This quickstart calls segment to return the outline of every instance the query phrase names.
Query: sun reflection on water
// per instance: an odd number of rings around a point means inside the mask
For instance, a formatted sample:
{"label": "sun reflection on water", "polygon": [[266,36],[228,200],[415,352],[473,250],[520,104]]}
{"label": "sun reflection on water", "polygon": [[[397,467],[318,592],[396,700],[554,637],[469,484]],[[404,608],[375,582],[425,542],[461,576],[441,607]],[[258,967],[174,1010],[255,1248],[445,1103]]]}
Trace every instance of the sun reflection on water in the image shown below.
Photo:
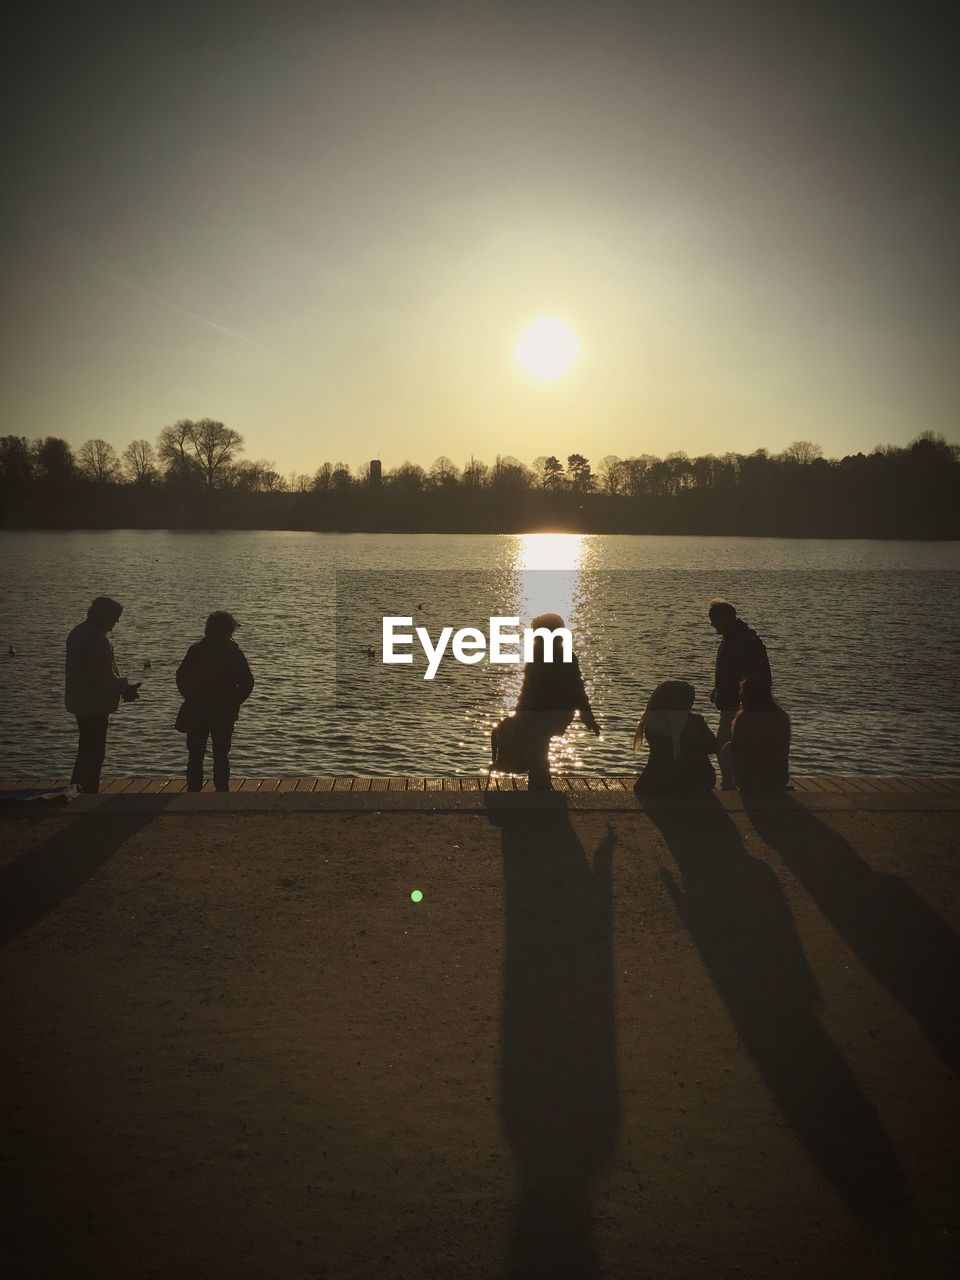
{"label": "sun reflection on water", "polygon": [[544,532],[517,535],[515,553],[519,570],[575,570],[580,566],[588,536],[578,533]]}
{"label": "sun reflection on water", "polygon": [[584,535],[573,533],[535,533],[519,535],[514,555],[520,582],[519,605],[521,625],[525,625],[537,615],[548,612],[560,614],[570,626],[576,586],[584,550]]}

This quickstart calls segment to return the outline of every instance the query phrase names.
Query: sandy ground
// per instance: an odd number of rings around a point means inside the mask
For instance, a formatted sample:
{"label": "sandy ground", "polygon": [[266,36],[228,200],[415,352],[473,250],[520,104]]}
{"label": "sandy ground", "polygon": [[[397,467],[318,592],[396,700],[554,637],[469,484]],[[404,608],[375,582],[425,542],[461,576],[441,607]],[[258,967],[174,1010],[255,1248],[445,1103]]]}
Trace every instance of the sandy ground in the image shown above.
{"label": "sandy ground", "polygon": [[960,813],[725,814],[723,810],[648,813],[83,815],[3,816],[0,876],[4,1241],[13,1277],[384,1277],[934,1277],[956,1274],[958,1237],[958,954]]}

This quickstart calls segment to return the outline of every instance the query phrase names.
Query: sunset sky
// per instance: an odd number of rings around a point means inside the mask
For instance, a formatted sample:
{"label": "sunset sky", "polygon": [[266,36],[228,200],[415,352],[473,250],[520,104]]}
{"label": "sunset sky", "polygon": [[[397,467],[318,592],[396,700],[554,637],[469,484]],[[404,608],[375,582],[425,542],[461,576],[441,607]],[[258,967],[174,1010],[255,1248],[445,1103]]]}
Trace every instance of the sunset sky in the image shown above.
{"label": "sunset sky", "polygon": [[[23,7],[6,120],[2,433],[108,439],[119,448],[181,417],[218,417],[245,436],[247,456],[270,458],[280,471],[312,471],[324,458],[348,461],[516,456],[748,451],[811,438],[830,456],[905,441],[927,428],[958,438],[958,194],[955,6],[899,3],[875,6],[757,3],[457,3],[244,4]],[[539,316],[560,316],[580,340],[580,356],[555,380],[533,378],[513,357],[520,331]]]}

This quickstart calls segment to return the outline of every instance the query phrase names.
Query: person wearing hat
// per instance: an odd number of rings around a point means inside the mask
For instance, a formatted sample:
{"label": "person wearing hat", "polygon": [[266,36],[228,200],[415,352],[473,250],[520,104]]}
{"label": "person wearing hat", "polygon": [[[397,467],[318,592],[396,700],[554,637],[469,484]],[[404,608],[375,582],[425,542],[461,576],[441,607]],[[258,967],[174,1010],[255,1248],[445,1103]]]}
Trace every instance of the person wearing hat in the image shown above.
{"label": "person wearing hat", "polygon": [[131,702],[137,700],[140,683],[133,684],[119,675],[112,645],[108,637],[123,612],[123,606],[108,597],[96,597],[89,607],[86,620],[72,629],[66,640],[65,686],[65,707],[76,718],[79,732],[78,749],[71,779],[72,784],[85,793],[98,793],[105,752],[109,716],[118,709],[120,701]]}
{"label": "person wearing hat", "polygon": [[201,791],[204,783],[204,761],[208,740],[212,741],[214,785],[217,791],[228,791],[230,771],[229,756],[234,728],[240,707],[254,689],[254,679],[245,656],[232,637],[239,624],[229,612],[217,611],[207,617],[203,639],[190,646],[176,673],[176,684],[184,700],[176,719],[176,729],[187,734],[187,791]]}

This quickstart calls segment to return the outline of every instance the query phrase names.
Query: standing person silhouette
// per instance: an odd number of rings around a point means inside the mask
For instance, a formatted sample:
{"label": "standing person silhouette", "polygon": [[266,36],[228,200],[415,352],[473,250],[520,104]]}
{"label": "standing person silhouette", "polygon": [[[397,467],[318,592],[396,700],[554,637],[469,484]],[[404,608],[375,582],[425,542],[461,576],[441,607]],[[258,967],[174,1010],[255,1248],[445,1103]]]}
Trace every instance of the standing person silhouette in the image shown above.
{"label": "standing person silhouette", "polygon": [[739,617],[733,605],[720,598],[713,598],[708,607],[708,614],[711,625],[721,638],[716,657],[714,689],[709,697],[720,713],[716,737],[719,763],[721,767],[721,788],[732,789],[736,786],[722,749],[731,737],[733,719],[739,707],[740,697],[740,681],[757,677],[772,686],[772,677],[765,646],[758,634]]}
{"label": "standing person silhouette", "polygon": [[[576,655],[569,664],[562,660],[562,647],[558,636],[552,640],[551,661],[547,661],[543,635],[535,638],[533,660],[525,664],[522,684],[516,708],[516,721],[522,726],[529,761],[528,784],[531,791],[552,790],[549,762],[550,737],[562,735],[569,726],[578,710],[585,726],[599,737],[602,729],[593,714]],[[545,614],[533,619],[531,628],[554,631],[564,626],[563,619],[555,614]]]}
{"label": "standing person silhouette", "polygon": [[72,629],[66,640],[65,683],[65,708],[76,717],[79,734],[78,748],[71,779],[72,784],[84,793],[98,793],[105,754],[109,717],[118,709],[120,701],[129,702],[137,700],[140,683],[132,684],[119,674],[112,645],[108,637],[123,612],[123,606],[109,597],[102,596],[94,599],[89,607],[86,620]]}
{"label": "standing person silhouette", "polygon": [[188,760],[187,771],[187,791],[201,791],[204,783],[204,761],[208,739],[212,739],[214,785],[217,791],[228,791],[230,771],[229,756],[234,728],[240,707],[254,689],[254,679],[245,656],[232,637],[239,624],[229,612],[217,611],[207,616],[204,639],[190,646],[176,673],[177,687],[185,700],[177,716],[176,728],[187,735]]}

